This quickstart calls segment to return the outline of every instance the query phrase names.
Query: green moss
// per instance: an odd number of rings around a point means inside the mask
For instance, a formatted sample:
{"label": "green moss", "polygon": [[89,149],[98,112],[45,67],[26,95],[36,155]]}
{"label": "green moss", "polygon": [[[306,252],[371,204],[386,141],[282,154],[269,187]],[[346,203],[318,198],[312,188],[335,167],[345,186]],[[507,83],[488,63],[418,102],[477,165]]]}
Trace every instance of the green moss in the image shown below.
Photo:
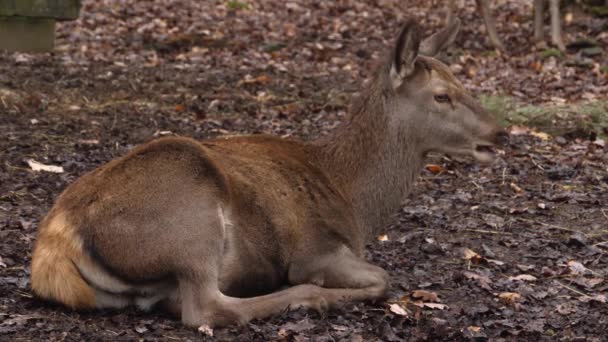
{"label": "green moss", "polygon": [[557,49],[553,48],[549,48],[540,52],[539,54],[541,58],[546,59],[550,57],[562,58],[563,56],[562,52]]}
{"label": "green moss", "polygon": [[531,105],[523,104],[508,96],[500,95],[487,96],[480,97],[480,102],[483,107],[494,115],[502,126],[517,125],[528,126],[555,136],[560,135],[566,135],[586,137],[595,136],[607,137],[608,133],[608,101],[588,101],[563,105]]}
{"label": "green moss", "polygon": [[590,7],[590,11],[595,15],[601,17],[608,17],[608,6],[592,6],[594,7]]}
{"label": "green moss", "polygon": [[230,10],[244,10],[249,9],[249,5],[245,2],[240,1],[236,0],[230,0],[226,2],[226,7]]}

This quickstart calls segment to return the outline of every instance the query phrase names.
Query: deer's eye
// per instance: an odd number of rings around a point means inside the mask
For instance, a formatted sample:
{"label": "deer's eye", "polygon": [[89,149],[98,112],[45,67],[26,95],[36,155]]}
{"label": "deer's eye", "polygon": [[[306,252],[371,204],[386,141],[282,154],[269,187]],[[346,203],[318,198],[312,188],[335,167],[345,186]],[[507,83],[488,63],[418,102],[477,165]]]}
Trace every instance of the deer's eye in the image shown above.
{"label": "deer's eye", "polygon": [[435,101],[439,102],[440,103],[447,103],[451,102],[451,100],[448,94],[436,94],[434,97]]}

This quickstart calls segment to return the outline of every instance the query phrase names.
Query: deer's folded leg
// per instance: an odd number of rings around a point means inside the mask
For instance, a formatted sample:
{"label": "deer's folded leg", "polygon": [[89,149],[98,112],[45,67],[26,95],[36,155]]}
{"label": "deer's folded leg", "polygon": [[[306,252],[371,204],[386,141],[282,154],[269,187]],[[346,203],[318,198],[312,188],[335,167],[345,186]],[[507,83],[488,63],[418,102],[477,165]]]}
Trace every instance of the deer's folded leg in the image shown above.
{"label": "deer's folded leg", "polygon": [[353,301],[376,300],[384,297],[388,289],[389,284],[387,272],[381,268],[368,263],[357,256],[345,247],[332,253],[315,257],[306,264],[292,268],[289,275],[290,282],[295,284],[302,283],[311,283],[322,287],[321,294],[330,307],[344,301]]}
{"label": "deer's folded leg", "polygon": [[287,310],[301,308],[309,308],[321,312],[329,307],[323,295],[323,289],[315,285],[300,285],[266,295],[248,298],[239,298],[226,296],[218,290],[208,291],[203,290],[195,283],[185,283],[180,285],[180,290],[182,298],[182,320],[186,325],[193,326],[207,325],[211,327],[221,327],[233,324],[245,324],[253,319],[260,319],[279,314]]}

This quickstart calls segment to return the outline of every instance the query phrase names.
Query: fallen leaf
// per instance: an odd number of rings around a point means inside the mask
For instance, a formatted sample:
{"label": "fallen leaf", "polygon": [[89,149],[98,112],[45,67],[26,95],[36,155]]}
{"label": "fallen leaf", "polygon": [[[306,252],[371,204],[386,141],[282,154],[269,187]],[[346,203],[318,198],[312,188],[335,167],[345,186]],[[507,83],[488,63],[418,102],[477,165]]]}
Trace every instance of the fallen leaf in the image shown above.
{"label": "fallen leaf", "polygon": [[337,331],[345,331],[350,329],[349,327],[342,325],[331,324],[332,329],[336,330]]}
{"label": "fallen leaf", "polygon": [[538,138],[544,141],[546,141],[550,138],[549,134],[542,132],[530,131],[530,135]]}
{"label": "fallen leaf", "polygon": [[492,289],[490,285],[491,281],[487,276],[481,275],[473,272],[467,271],[466,271],[462,274],[467,278],[472,280],[476,280],[479,286],[484,289],[491,291]]}
{"label": "fallen leaf", "polygon": [[389,306],[389,310],[394,313],[398,315],[408,317],[408,313],[407,312],[401,305],[397,304],[390,304]]}
{"label": "fallen leaf", "polygon": [[582,263],[575,261],[568,261],[567,264],[571,272],[576,275],[583,275],[588,272],[588,270]]}
{"label": "fallen leaf", "polygon": [[465,260],[469,260],[474,263],[479,263],[483,258],[479,254],[472,250],[468,248],[464,248],[463,251],[464,258]]}
{"label": "fallen leaf", "polygon": [[536,281],[537,279],[537,278],[531,275],[527,274],[520,274],[520,275],[513,277],[509,277],[509,280],[512,281],[530,281],[528,282]]}
{"label": "fallen leaf", "polygon": [[507,130],[510,135],[527,135],[530,130],[528,127],[524,126],[513,125],[513,126],[508,127]]}
{"label": "fallen leaf", "polygon": [[449,308],[447,305],[438,303],[431,303],[419,301],[415,301],[417,302],[413,302],[414,305],[422,308],[428,308],[432,309],[445,310]]}
{"label": "fallen leaf", "polygon": [[442,166],[435,164],[427,164],[425,167],[426,170],[434,174],[438,174],[444,171],[444,169]]}
{"label": "fallen leaf", "polygon": [[504,304],[509,305],[513,305],[518,302],[521,298],[521,295],[517,293],[509,292],[503,292],[498,295],[499,300]]}
{"label": "fallen leaf", "polygon": [[264,84],[269,82],[270,81],[270,77],[263,75],[254,78],[249,75],[247,75],[244,79],[238,82],[238,86],[240,86],[244,84]]}
{"label": "fallen leaf", "polygon": [[178,113],[184,112],[186,109],[185,105],[179,104],[174,107],[174,111]]}
{"label": "fallen leaf", "polygon": [[518,264],[515,266],[522,271],[528,271],[534,269],[535,267],[534,265],[530,265]]}
{"label": "fallen leaf", "polygon": [[[602,278],[591,278],[589,279],[581,277],[577,277],[571,280],[577,284],[585,287],[589,289],[590,289],[596,286],[604,281],[604,279]],[[0,267],[1,265],[1,258],[0,260]]]}
{"label": "fallen leaf", "polygon": [[608,303],[608,299],[606,295],[600,294],[596,294],[598,295],[589,296],[591,295],[583,296],[579,297],[579,301],[584,302],[591,302],[593,301],[603,303]]}
{"label": "fallen leaf", "polygon": [[517,193],[519,193],[523,192],[523,189],[516,184],[512,182],[509,185],[512,190]]}
{"label": "fallen leaf", "polygon": [[209,325],[204,324],[204,325],[199,326],[198,331],[204,335],[211,337],[214,335],[213,330]]}
{"label": "fallen leaf", "polygon": [[379,235],[377,238],[377,240],[382,242],[389,241],[389,239],[387,235],[385,234],[383,235]]}
{"label": "fallen leaf", "polygon": [[482,327],[474,326],[469,326],[467,327],[462,329],[462,334],[466,339],[479,340],[487,340],[487,335],[483,332],[483,328]]}
{"label": "fallen leaf", "polygon": [[500,266],[504,265],[505,263],[499,260],[491,259],[486,259],[487,262],[490,263]]}
{"label": "fallen leaf", "polygon": [[304,331],[309,330],[315,327],[315,325],[307,318],[306,318],[296,322],[288,322],[281,326],[281,328],[287,331],[300,332]]}
{"label": "fallen leaf", "polygon": [[438,295],[434,292],[423,290],[416,290],[412,292],[411,296],[416,299],[421,299],[422,301],[429,302],[440,302]]}
{"label": "fallen leaf", "polygon": [[148,331],[148,329],[144,326],[138,326],[133,329],[137,332],[137,333],[142,334]]}
{"label": "fallen leaf", "polygon": [[54,173],[63,173],[64,169],[60,166],[50,165],[46,165],[38,162],[32,159],[27,160],[27,162],[30,167],[33,171],[44,171]]}

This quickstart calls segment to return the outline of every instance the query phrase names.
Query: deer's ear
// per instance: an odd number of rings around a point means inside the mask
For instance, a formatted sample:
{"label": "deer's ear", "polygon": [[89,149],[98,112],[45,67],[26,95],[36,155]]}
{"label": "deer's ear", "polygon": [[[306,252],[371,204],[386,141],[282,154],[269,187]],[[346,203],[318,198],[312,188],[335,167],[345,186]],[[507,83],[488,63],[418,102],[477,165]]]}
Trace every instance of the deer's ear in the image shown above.
{"label": "deer's ear", "polygon": [[453,43],[456,38],[460,28],[461,23],[459,19],[456,18],[447,24],[445,28],[438,32],[425,39],[421,44],[420,49],[420,54],[426,56],[433,57]]}
{"label": "deer's ear", "polygon": [[412,20],[408,20],[403,27],[399,35],[395,45],[390,73],[391,80],[394,88],[398,87],[403,83],[405,79],[413,73],[415,68],[415,61],[419,51],[421,36],[419,26]]}

